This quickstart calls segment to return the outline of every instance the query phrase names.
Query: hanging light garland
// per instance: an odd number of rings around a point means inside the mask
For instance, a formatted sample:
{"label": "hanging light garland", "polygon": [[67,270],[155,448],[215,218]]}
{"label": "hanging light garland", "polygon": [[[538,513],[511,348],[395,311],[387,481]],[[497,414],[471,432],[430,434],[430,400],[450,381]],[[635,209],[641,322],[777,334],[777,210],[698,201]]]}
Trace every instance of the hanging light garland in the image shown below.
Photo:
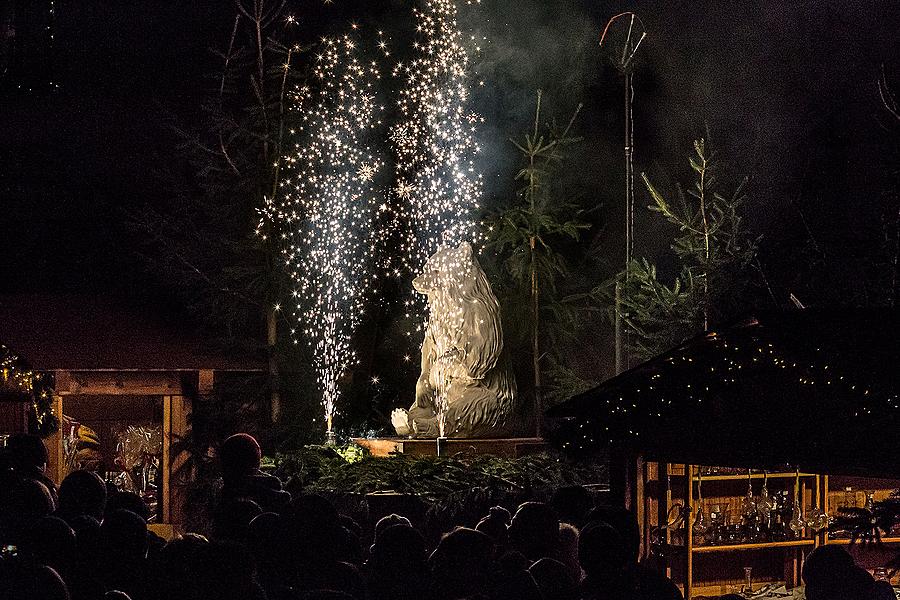
{"label": "hanging light garland", "polygon": [[30,402],[33,413],[34,425],[37,433],[43,437],[49,436],[58,430],[59,424],[58,416],[53,414],[52,407],[53,385],[53,379],[52,375],[35,371],[22,359],[4,345],[0,344],[0,400],[20,400]]}
{"label": "hanging light garland", "polygon": [[888,388],[875,390],[873,386],[861,383],[864,375],[841,364],[824,347],[796,348],[793,343],[778,342],[765,328],[754,326],[742,331],[708,332],[702,340],[695,340],[636,370],[616,392],[604,393],[586,410],[562,428],[558,439],[565,450],[577,453],[596,450],[620,442],[640,443],[640,439],[648,439],[666,422],[676,422],[690,411],[704,410],[704,405],[722,398],[732,397],[737,387],[754,377],[770,383],[776,377],[781,386],[800,390],[822,388],[821,405],[807,410],[824,410],[824,403],[835,400],[828,406],[844,418],[846,427],[876,423],[888,417],[900,420],[900,395]]}

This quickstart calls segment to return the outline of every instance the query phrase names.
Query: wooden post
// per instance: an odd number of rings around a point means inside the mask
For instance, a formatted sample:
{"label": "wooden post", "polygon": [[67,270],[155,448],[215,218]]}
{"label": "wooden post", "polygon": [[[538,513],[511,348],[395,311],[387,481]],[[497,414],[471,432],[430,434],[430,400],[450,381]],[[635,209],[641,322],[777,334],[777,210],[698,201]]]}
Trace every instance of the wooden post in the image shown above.
{"label": "wooden post", "polygon": [[48,452],[48,456],[47,475],[59,486],[65,476],[65,463],[63,443],[63,407],[62,396],[58,395],[53,395],[52,400],[52,411],[59,421],[59,429],[45,440]]}
{"label": "wooden post", "polygon": [[161,466],[162,476],[162,485],[160,490],[158,490],[158,501],[162,503],[162,523],[171,523],[171,478],[170,474],[171,468],[171,456],[170,447],[173,442],[171,431],[171,408],[172,396],[163,396],[163,421],[162,425],[163,433],[162,456]]}
{"label": "wooden post", "polygon": [[684,518],[685,535],[686,545],[686,563],[684,587],[684,596],[685,600],[691,600],[693,592],[692,590],[693,570],[693,548],[694,544],[692,528],[693,524],[693,517],[695,513],[693,487],[693,477],[694,469],[693,465],[684,464],[687,488],[687,513]]}
{"label": "wooden post", "polygon": [[188,422],[191,409],[189,398],[181,395],[164,396],[164,419],[163,472],[163,521],[172,524],[177,532],[183,523],[184,495],[183,483],[178,475],[179,470],[183,467],[187,459],[185,452],[175,454],[170,447],[186,435],[188,428]]}
{"label": "wooden post", "polygon": [[[649,463],[645,461],[643,455],[639,454],[636,458],[636,463],[635,500],[633,508],[637,522],[640,524],[646,522],[650,512],[649,497],[647,493],[649,482]],[[639,549],[639,556],[643,556],[645,550],[648,546],[642,535],[640,542]]]}

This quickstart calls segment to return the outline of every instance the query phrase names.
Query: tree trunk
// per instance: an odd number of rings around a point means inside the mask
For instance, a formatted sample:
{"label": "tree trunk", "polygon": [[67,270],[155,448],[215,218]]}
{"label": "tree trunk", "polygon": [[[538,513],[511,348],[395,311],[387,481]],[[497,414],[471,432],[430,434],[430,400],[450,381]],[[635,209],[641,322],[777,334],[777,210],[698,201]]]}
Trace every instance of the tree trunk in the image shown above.
{"label": "tree trunk", "polygon": [[539,333],[539,292],[536,261],[536,238],[532,235],[530,239],[531,259],[531,307],[533,327],[532,332],[532,344],[534,379],[534,413],[536,438],[542,436],[542,407],[541,384]]}
{"label": "tree trunk", "polygon": [[279,385],[280,381],[276,354],[277,334],[277,316],[274,307],[269,307],[266,314],[267,326],[268,367],[271,390],[270,404],[271,416],[271,420],[273,424],[278,423],[281,415],[281,401]]}

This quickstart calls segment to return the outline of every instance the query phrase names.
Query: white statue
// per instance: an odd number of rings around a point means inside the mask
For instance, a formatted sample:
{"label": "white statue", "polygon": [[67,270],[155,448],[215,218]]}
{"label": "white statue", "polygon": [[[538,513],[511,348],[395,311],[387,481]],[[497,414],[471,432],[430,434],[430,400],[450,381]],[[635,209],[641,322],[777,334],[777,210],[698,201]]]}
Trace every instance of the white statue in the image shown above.
{"label": "white statue", "polygon": [[508,436],[517,432],[520,418],[516,410],[516,384],[504,347],[498,302],[469,244],[463,243],[456,247],[442,246],[426,263],[423,273],[413,280],[414,289],[428,297],[429,319],[422,348],[421,373],[416,388],[416,400],[410,410],[396,409],[390,417],[398,435],[415,435],[419,437],[453,437],[458,438]]}

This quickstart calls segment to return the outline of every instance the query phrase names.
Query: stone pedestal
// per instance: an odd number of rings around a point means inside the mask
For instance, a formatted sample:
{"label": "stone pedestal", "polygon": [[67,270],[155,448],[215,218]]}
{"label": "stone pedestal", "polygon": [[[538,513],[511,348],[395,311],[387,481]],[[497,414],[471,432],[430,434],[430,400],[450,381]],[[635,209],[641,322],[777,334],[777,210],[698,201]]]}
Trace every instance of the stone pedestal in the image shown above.
{"label": "stone pedestal", "polygon": [[[504,439],[448,439],[443,441],[445,451],[443,456],[451,456],[458,454],[490,455],[513,458],[539,453],[548,449],[548,445],[542,438],[506,438]],[[386,457],[393,453],[417,456],[437,456],[437,439],[377,438],[354,438],[353,442],[369,450],[372,455],[378,457]]]}

